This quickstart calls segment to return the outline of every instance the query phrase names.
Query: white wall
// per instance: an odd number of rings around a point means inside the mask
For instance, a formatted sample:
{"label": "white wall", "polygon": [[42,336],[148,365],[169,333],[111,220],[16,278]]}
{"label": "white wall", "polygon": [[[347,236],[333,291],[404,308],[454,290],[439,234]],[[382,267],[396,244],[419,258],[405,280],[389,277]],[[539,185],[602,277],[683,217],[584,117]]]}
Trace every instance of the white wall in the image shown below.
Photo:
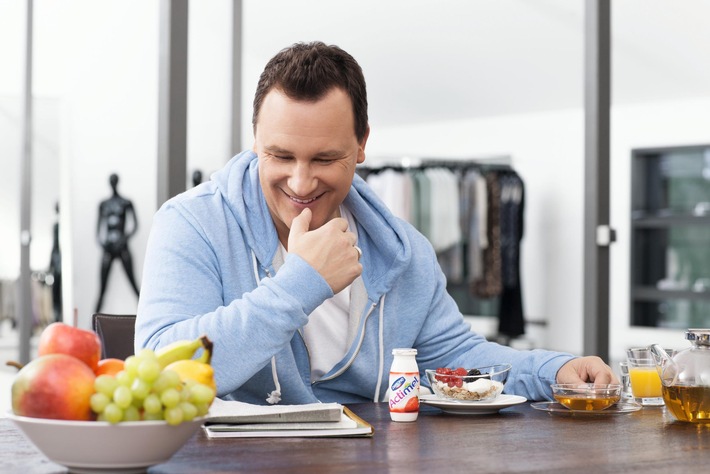
{"label": "white wall", "polygon": [[[52,242],[52,227],[56,220],[55,206],[59,199],[59,134],[60,110],[58,100],[46,98],[34,98],[33,103],[32,178],[31,217],[30,228],[32,232],[30,263],[31,269],[37,271],[46,271],[49,265]],[[16,279],[20,268],[20,211],[19,206],[21,187],[20,175],[21,171],[21,162],[18,158],[21,154],[23,140],[22,133],[22,106],[19,97],[0,97],[0,151],[1,161],[0,195],[0,279]]]}
{"label": "white wall", "polygon": [[190,2],[189,10],[188,41],[188,125],[187,158],[188,182],[191,186],[191,178],[193,170],[198,169],[203,173],[203,180],[209,179],[210,174],[222,167],[231,156],[230,150],[231,100],[231,0],[212,0],[205,2]]}
{"label": "white wall", "polygon": [[21,103],[19,98],[0,97],[0,160],[0,166],[4,172],[0,176],[0,231],[0,279],[15,279],[19,275],[20,263],[20,215],[19,211],[21,162],[19,158],[21,154]]}
{"label": "white wall", "polygon": [[20,158],[22,139],[22,104],[21,100],[24,62],[22,51],[25,15],[22,8],[23,2],[0,2],[0,62],[2,69],[0,76],[0,170],[0,244],[0,279],[15,279],[19,273],[20,259],[20,245],[19,238],[20,228],[19,201],[20,195],[19,178],[21,170]]}

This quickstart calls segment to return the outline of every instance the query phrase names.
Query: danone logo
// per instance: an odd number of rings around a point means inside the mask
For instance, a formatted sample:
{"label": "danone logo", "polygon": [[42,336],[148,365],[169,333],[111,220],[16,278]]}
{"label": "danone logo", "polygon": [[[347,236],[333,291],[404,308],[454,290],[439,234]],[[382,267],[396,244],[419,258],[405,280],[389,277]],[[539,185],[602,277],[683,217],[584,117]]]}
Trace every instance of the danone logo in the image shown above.
{"label": "danone logo", "polygon": [[405,378],[406,377],[402,376],[400,377],[394,381],[391,387],[391,390],[394,391],[400,388],[405,382]]}

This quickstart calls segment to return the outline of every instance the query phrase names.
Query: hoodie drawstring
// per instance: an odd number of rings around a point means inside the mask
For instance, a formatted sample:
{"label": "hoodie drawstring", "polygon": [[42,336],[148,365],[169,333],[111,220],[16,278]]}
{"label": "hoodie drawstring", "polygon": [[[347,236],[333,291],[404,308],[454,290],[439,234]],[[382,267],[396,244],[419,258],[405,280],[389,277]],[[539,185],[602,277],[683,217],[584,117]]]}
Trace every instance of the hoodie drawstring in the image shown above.
{"label": "hoodie drawstring", "polygon": [[377,381],[374,398],[373,399],[374,402],[378,402],[384,370],[384,336],[383,332],[384,324],[384,309],[385,295],[383,295],[380,301],[380,307],[378,325],[379,323],[379,365]]}
{"label": "hoodie drawstring", "polygon": [[[276,359],[274,355],[271,359],[272,378],[275,386],[275,390],[267,394],[269,396],[265,400],[270,404],[276,404],[281,401],[281,397],[280,384],[278,378],[276,366]],[[253,272],[257,286],[261,285],[259,276],[257,259],[253,250],[252,251],[252,256]]]}
{"label": "hoodie drawstring", "polygon": [[275,404],[280,403],[281,399],[280,382],[279,384],[276,368],[276,359],[274,355],[271,360],[272,376],[275,385],[275,389],[269,394],[266,400],[269,404]]}

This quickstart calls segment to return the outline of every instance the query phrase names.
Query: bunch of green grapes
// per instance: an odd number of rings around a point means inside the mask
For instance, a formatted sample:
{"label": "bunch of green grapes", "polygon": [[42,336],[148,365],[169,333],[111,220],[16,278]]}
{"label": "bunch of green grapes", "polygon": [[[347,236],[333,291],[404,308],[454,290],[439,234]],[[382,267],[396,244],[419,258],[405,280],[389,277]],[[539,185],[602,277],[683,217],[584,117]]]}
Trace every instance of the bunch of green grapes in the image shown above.
{"label": "bunch of green grapes", "polygon": [[95,393],[91,396],[91,408],[98,415],[97,420],[113,423],[124,421],[164,420],[173,426],[206,414],[215,396],[214,390],[209,386],[190,380],[183,382],[178,374],[171,370],[163,370],[154,352],[149,349],[143,349],[137,354],[126,359],[123,370],[113,375],[99,375],[94,382]]}

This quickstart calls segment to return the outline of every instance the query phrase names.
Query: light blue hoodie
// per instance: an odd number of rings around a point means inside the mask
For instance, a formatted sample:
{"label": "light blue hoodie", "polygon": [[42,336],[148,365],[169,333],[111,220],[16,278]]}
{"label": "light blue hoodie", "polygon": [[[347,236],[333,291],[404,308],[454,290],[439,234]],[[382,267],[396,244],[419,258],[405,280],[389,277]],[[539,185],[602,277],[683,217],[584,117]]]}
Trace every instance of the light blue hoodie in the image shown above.
{"label": "light blue hoodie", "polygon": [[568,354],[538,350],[520,351],[493,343],[470,331],[453,299],[446,293],[446,282],[430,243],[411,225],[393,215],[360,177],[356,176],[344,204],[357,222],[358,246],[362,249],[363,285],[352,285],[347,355],[330,371],[312,384],[308,349],[301,334],[311,312],[334,294],[323,278],[301,258],[293,254],[280,261],[277,234],[258,180],[258,161],[255,153],[248,151],[236,156],[221,170],[215,173],[211,180],[166,202],[155,215],[147,250],[137,316],[135,347],[158,348],[176,340],[196,338],[206,333],[215,345],[213,363],[219,397],[263,404],[271,392],[279,392],[283,403],[384,401],[393,348],[417,348],[417,360],[420,370],[442,367],[478,367],[502,363],[513,364],[505,391],[532,399],[551,398],[550,386],[559,368],[573,357]]}

